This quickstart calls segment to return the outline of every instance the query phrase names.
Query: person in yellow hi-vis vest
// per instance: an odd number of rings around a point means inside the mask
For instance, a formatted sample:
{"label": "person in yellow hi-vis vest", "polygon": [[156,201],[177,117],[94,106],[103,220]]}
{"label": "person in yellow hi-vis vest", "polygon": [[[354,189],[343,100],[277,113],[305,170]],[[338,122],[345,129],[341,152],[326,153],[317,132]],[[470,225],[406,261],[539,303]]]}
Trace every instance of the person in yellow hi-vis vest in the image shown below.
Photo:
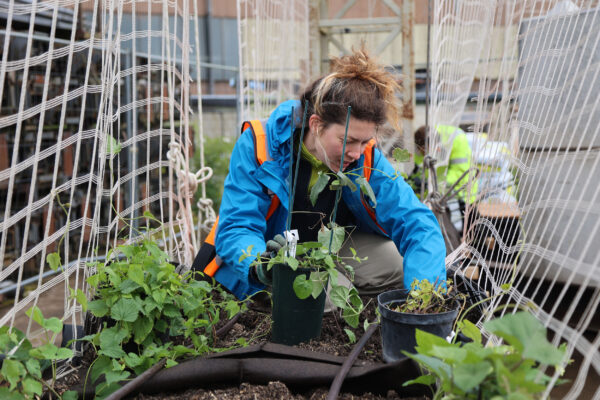
{"label": "person in yellow hi-vis vest", "polygon": [[[437,168],[438,188],[443,194],[455,184],[454,191],[459,189],[463,186],[466,186],[458,192],[457,198],[461,212],[463,216],[466,208],[466,204],[471,204],[475,202],[477,195],[477,179],[472,179],[471,185],[466,185],[469,179],[469,176],[474,177],[475,171],[471,173],[467,173],[471,166],[471,149],[465,132],[460,128],[448,125],[436,125],[436,132],[439,137],[439,141],[447,148],[451,148],[447,165],[444,165]],[[415,131],[414,138],[416,151],[415,158],[415,168],[411,176],[416,192],[420,191],[420,182],[422,174],[420,169],[423,165],[425,151],[426,133],[426,127],[422,126]],[[444,181],[445,185],[441,186]]]}

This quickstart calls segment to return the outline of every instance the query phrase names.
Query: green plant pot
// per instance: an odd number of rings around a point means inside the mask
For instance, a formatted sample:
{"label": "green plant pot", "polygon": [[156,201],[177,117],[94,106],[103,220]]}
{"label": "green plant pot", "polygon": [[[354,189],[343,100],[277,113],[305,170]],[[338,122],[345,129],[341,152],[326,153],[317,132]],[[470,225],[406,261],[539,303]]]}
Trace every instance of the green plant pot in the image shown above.
{"label": "green plant pot", "polygon": [[403,350],[414,354],[416,343],[415,333],[417,329],[445,338],[451,334],[453,323],[458,314],[459,306],[457,302],[455,309],[446,312],[434,314],[417,314],[394,311],[387,307],[391,304],[401,304],[406,301],[408,291],[404,289],[398,289],[381,293],[378,297],[378,307],[381,317],[381,330],[383,357],[385,362],[393,362],[406,357],[402,352]]}
{"label": "green plant pot", "polygon": [[272,329],[271,342],[289,345],[293,345],[320,337],[326,295],[324,290],[316,299],[311,296],[305,299],[299,299],[293,289],[293,283],[296,277],[302,274],[309,276],[311,269],[305,268],[299,268],[294,271],[286,265],[280,264],[273,266],[273,288]]}

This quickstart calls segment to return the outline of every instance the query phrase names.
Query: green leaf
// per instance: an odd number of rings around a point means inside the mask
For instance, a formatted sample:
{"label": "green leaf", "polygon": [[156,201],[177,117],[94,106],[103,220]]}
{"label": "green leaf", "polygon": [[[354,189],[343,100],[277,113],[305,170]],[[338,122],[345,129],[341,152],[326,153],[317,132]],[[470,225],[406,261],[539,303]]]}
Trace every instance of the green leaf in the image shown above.
{"label": "green leaf", "polygon": [[141,265],[139,264],[131,264],[128,271],[127,272],[127,277],[141,286],[144,285],[144,272]]}
{"label": "green leaf", "polygon": [[331,240],[331,252],[336,253],[340,250],[344,242],[345,236],[345,232],[344,228],[340,226],[334,225],[333,232],[333,238],[330,229],[326,227],[321,228],[318,233],[318,241],[325,249],[329,249],[329,244]]}
{"label": "green leaf", "polygon": [[42,384],[38,381],[30,377],[29,377],[27,378],[26,378],[22,381],[23,391],[28,394],[32,394],[41,395],[42,391]]}
{"label": "green leaf", "polygon": [[56,271],[61,265],[62,264],[60,255],[58,253],[54,252],[47,255],[46,260],[48,264],[53,271]]}
{"label": "green leaf", "polygon": [[160,309],[165,302],[167,294],[166,291],[161,289],[162,290],[156,290],[152,292],[152,297],[156,302],[157,304],[161,306]]}
{"label": "green leaf", "polygon": [[436,379],[434,375],[429,374],[427,375],[422,375],[412,380],[407,381],[403,383],[403,386],[407,386],[413,384],[419,384],[426,385],[430,386],[436,383]]}
{"label": "green leaf", "polygon": [[122,341],[128,336],[128,331],[125,329],[120,329],[115,326],[114,327],[103,329],[100,333],[99,337],[101,350],[99,353],[113,358],[122,358],[126,353],[122,350],[121,345]]}
{"label": "green leaf", "polygon": [[77,400],[78,398],[78,392],[72,390],[68,390],[68,391],[63,392],[62,396],[62,400]]}
{"label": "green leaf", "polygon": [[170,368],[176,365],[178,365],[178,364],[175,360],[169,359],[166,361],[165,368]]}
{"label": "green leaf", "polygon": [[285,257],[285,262],[291,269],[295,271],[299,266],[299,263],[297,259],[290,257]]}
{"label": "green leaf", "polygon": [[355,343],[356,341],[356,336],[353,331],[350,330],[346,328],[345,327],[344,331],[348,337],[349,342],[351,343]]}
{"label": "green leaf", "polygon": [[124,294],[129,294],[136,290],[136,289],[140,287],[140,285],[132,280],[130,279],[125,279],[119,286],[119,290]]}
{"label": "green leaf", "polygon": [[450,366],[437,358],[418,353],[416,354],[412,354],[403,351],[404,354],[416,361],[420,364],[424,366],[434,374],[438,376],[443,381],[448,381],[452,373],[452,370]]}
{"label": "green leaf", "polygon": [[149,211],[147,210],[143,212],[143,216],[146,218],[157,221],[159,220]]}
{"label": "green leaf", "polygon": [[377,203],[376,197],[372,188],[368,181],[367,181],[365,177],[360,177],[356,179],[356,181],[360,186],[362,193],[364,193],[370,200],[374,209],[375,207],[376,209]]}
{"label": "green leaf", "polygon": [[181,317],[181,312],[179,308],[172,304],[166,304],[164,308],[163,309],[163,315],[173,318]]}
{"label": "green leaf", "polygon": [[132,374],[128,371],[108,371],[105,373],[106,383],[106,384],[110,385],[116,383],[117,383],[126,379]]}
{"label": "green leaf", "polygon": [[155,329],[159,332],[164,333],[168,326],[167,322],[165,320],[161,319],[162,320],[155,321]]}
{"label": "green leaf", "polygon": [[308,298],[311,294],[313,290],[313,283],[308,280],[303,273],[295,278],[293,284],[293,288],[298,298],[303,299]]}
{"label": "green leaf", "polygon": [[447,362],[452,363],[461,363],[467,356],[467,351],[457,345],[443,346],[436,346],[434,345],[428,353],[428,354],[441,359]]}
{"label": "green leaf", "polygon": [[147,317],[140,317],[133,323],[133,327],[134,341],[140,345],[149,334],[151,332],[154,325],[153,320]]}
{"label": "green leaf", "polygon": [[333,286],[330,291],[329,295],[330,297],[330,301],[336,306],[343,309],[347,308],[347,301],[349,294],[349,289],[343,286]]}
{"label": "green leaf", "polygon": [[359,324],[359,312],[356,311],[349,307],[343,310],[342,315],[347,324],[354,328],[357,328]]}
{"label": "green leaf", "polygon": [[56,358],[57,360],[68,359],[70,359],[72,356],[73,358],[73,352],[71,349],[65,348],[59,348],[57,349]]}
{"label": "green leaf", "polygon": [[0,399],[5,400],[25,400],[26,398],[24,395],[16,391],[10,391],[9,387],[0,386]]}
{"label": "green leaf", "polygon": [[32,307],[26,311],[26,315],[30,317],[33,321],[37,323],[38,325],[43,326],[43,324],[44,318],[41,310],[36,306]]}
{"label": "green leaf", "polygon": [[138,316],[139,312],[136,302],[132,299],[124,298],[120,298],[111,309],[111,317],[117,321],[121,321],[132,322],[136,320]]}
{"label": "green leaf", "polygon": [[75,298],[76,301],[81,305],[84,312],[87,311],[88,302],[85,294],[81,289],[77,289],[76,291],[71,288],[69,288],[71,293],[71,298]]}
{"label": "green leaf", "polygon": [[51,331],[55,333],[59,333],[62,332],[63,324],[61,320],[55,317],[50,317],[52,318],[46,319],[43,322],[43,327],[46,329]]}
{"label": "green leaf", "polygon": [[13,390],[16,386],[20,380],[20,378],[26,374],[26,370],[24,366],[18,361],[10,359],[4,359],[0,372],[5,379],[10,383],[10,389]]}
{"label": "green leaf", "polygon": [[72,350],[65,348],[59,348],[52,343],[46,343],[38,347],[34,348],[29,352],[31,356],[38,359],[51,360],[55,360],[66,359],[71,358],[73,354]]}
{"label": "green leaf", "polygon": [[477,326],[468,320],[464,319],[458,323],[458,330],[464,334],[464,335],[472,340],[476,343],[480,344],[482,341],[482,337],[481,332]]}
{"label": "green leaf", "polygon": [[313,289],[310,295],[315,299],[325,290],[328,280],[328,273],[325,271],[314,271],[310,273],[309,280],[313,283],[312,285]]}
{"label": "green leaf", "polygon": [[484,324],[484,328],[497,336],[501,337],[509,344],[522,353],[524,357],[533,359],[544,364],[557,365],[561,363],[565,356],[564,350],[558,349],[547,340],[546,329],[534,316],[527,312],[519,312],[515,314],[507,314],[500,318],[488,321]]}
{"label": "green leaf", "polygon": [[411,155],[408,151],[408,150],[400,148],[395,148],[392,153],[393,158],[399,163],[402,163],[410,161],[411,157]]}
{"label": "green leaf", "polygon": [[125,364],[130,368],[134,368],[142,364],[144,360],[145,359],[136,354],[132,352],[131,352],[124,356],[124,358]]}
{"label": "green leaf", "polygon": [[311,189],[310,196],[310,200],[313,207],[315,206],[317,199],[319,195],[327,185],[330,179],[330,176],[321,172],[319,172],[319,174],[318,178],[316,182]]}
{"label": "green leaf", "polygon": [[230,319],[239,312],[240,312],[240,306],[238,302],[233,300],[229,300],[226,304],[224,308],[227,312],[228,318]]}
{"label": "green leaf", "polygon": [[118,154],[121,150],[121,144],[111,135],[107,135],[106,138],[106,152],[111,155],[113,155]]}
{"label": "green leaf", "polygon": [[457,387],[466,392],[471,390],[481,384],[485,378],[493,372],[493,367],[488,361],[483,361],[478,363],[458,363],[454,368],[453,373],[454,378],[453,380]]}
{"label": "green leaf", "polygon": [[33,358],[31,358],[27,360],[25,364],[28,372],[29,372],[29,374],[36,378],[41,379],[42,377],[40,364],[38,360]]}
{"label": "green leaf", "polygon": [[101,375],[108,371],[112,369],[112,360],[108,356],[104,355],[100,355],[93,363],[90,376],[91,376],[91,383],[95,382]]}
{"label": "green leaf", "polygon": [[109,309],[104,300],[100,299],[98,300],[94,300],[89,302],[88,305],[88,309],[94,316],[98,317],[102,317],[106,315],[108,313]]}
{"label": "green leaf", "polygon": [[339,170],[336,174],[340,182],[340,186],[345,186],[349,187],[352,192],[355,192],[357,189],[357,187],[347,175],[340,171]]}
{"label": "green leaf", "polygon": [[87,282],[91,287],[96,288],[98,287],[100,276],[99,274],[95,274],[87,278]]}

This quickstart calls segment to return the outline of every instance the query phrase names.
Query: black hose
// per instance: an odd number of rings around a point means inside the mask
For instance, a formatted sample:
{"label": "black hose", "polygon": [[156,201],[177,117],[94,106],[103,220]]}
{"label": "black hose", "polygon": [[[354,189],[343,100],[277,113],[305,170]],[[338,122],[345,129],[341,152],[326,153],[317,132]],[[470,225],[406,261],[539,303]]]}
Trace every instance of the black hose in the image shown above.
{"label": "black hose", "polygon": [[378,323],[372,323],[353,349],[342,365],[339,371],[332,382],[327,398],[327,400],[333,400],[337,399],[340,390],[343,382],[350,369],[353,365],[356,359],[364,347],[379,325]]}

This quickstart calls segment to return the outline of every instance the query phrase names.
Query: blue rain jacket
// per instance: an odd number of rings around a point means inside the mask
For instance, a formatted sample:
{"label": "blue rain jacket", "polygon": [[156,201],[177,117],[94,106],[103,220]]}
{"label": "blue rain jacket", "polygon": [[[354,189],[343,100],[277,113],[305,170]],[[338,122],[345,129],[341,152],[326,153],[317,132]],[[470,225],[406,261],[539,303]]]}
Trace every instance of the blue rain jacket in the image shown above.
{"label": "blue rain jacket", "polygon": [[[287,101],[278,106],[270,115],[265,128],[270,159],[259,166],[256,159],[253,136],[249,129],[242,133],[235,146],[231,157],[229,173],[225,181],[215,245],[216,252],[223,262],[213,277],[241,300],[265,287],[248,279],[248,273],[253,256],[239,262],[242,251],[253,245],[251,254],[260,254],[266,250],[266,241],[285,230],[289,204],[289,172],[292,108],[295,110],[294,127],[301,125],[300,105],[299,101]],[[342,191],[343,199],[356,218],[358,230],[384,235],[392,239],[403,257],[404,284],[408,289],[414,279],[427,279],[432,282],[446,279],[445,258],[445,244],[437,221],[433,213],[418,200],[410,186],[401,177],[391,180],[396,171],[379,150],[375,149],[372,174],[369,181],[377,200],[375,211],[378,224],[385,232],[374,223],[361,202],[360,189],[353,192],[346,186]],[[271,200],[270,192],[280,198],[281,204],[269,220],[265,219]],[[358,161],[358,167],[363,168],[364,154]],[[348,175],[354,181],[356,176]]]}

